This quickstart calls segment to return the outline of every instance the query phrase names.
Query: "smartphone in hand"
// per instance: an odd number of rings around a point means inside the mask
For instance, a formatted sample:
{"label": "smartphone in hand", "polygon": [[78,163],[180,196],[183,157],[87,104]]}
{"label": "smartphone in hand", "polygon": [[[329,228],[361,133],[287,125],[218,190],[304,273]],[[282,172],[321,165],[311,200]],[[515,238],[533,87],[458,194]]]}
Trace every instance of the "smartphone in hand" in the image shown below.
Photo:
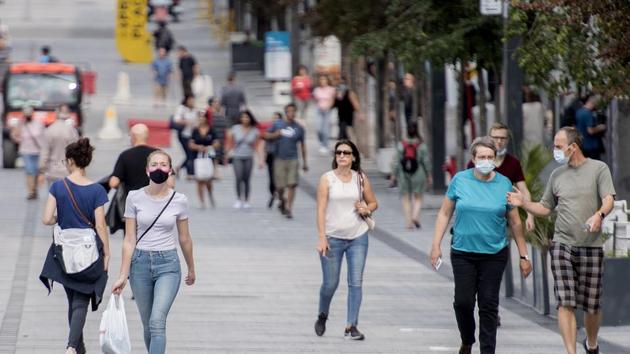
{"label": "smartphone in hand", "polygon": [[438,258],[435,265],[434,264],[434,268],[437,272],[441,266],[443,262],[441,258],[442,257]]}

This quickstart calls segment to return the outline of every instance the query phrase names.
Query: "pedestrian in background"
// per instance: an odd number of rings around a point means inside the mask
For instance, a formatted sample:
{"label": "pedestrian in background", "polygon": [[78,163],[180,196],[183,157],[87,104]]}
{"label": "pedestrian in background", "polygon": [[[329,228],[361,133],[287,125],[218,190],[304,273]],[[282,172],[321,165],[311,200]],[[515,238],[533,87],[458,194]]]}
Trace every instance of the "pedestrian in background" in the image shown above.
{"label": "pedestrian in background", "polygon": [[153,33],[154,41],[154,45],[157,52],[159,49],[164,48],[168,56],[172,48],[175,43],[174,37],[172,33],[168,27],[166,21],[158,21],[158,27]]}
{"label": "pedestrian in background", "polygon": [[460,354],[470,354],[475,340],[475,299],[479,309],[479,330],[480,352],[484,354],[495,354],[496,345],[497,321],[500,285],[509,254],[507,231],[508,222],[520,253],[520,265],[521,274],[526,277],[532,272],[518,209],[509,204],[505,194],[513,189],[508,178],[494,171],[494,162],[496,155],[496,148],[493,140],[488,137],[476,138],[471,147],[472,157],[476,168],[462,171],[456,174],[450,184],[437,217],[430,257],[432,266],[437,269],[441,260],[441,243],[451,218],[456,210],[450,253],[455,285],[453,305],[461,339]]}
{"label": "pedestrian in background", "polygon": [[59,60],[51,54],[51,50],[50,46],[46,45],[40,48],[40,56],[38,60],[39,63],[54,63],[59,62]]}
{"label": "pedestrian in background", "polygon": [[32,200],[37,199],[38,193],[39,159],[42,147],[44,144],[44,126],[40,121],[33,119],[33,108],[29,106],[24,106],[22,110],[24,120],[22,124],[11,130],[11,136],[12,140],[18,143],[19,147],[18,151],[22,157],[24,164],[24,170],[26,175],[27,195],[27,200]]}
{"label": "pedestrian in background", "polygon": [[235,173],[237,199],[233,206],[236,209],[244,208],[247,209],[252,208],[249,202],[250,196],[250,183],[254,162],[254,156],[257,155],[259,165],[259,169],[263,167],[264,161],[261,146],[259,143],[259,132],[257,128],[258,123],[252,113],[246,110],[241,113],[240,118],[240,123],[232,127],[228,132],[227,136],[229,153],[228,153]]}
{"label": "pedestrian in background", "polygon": [[196,60],[193,55],[189,52],[187,48],[183,46],[178,46],[177,50],[179,58],[179,66],[181,77],[183,93],[184,96],[193,96],[192,86],[192,82],[194,78],[198,75],[200,71]]}
{"label": "pedestrian in background", "polygon": [[185,280],[186,285],[194,285],[196,277],[193,254],[193,246],[188,224],[188,202],[186,196],[171,189],[167,182],[172,170],[171,156],[162,151],[155,151],[149,157],[145,168],[150,180],[149,186],[129,193],[125,210],[126,230],[123,246],[122,258],[119,277],[112,287],[112,293],[120,294],[129,280],[140,315],[144,331],[144,341],[148,354],[164,354],[166,346],[166,322],[168,314],[180,287],[181,277],[180,263],[176,244],[178,240],[186,262],[188,270]]}
{"label": "pedestrian in background", "polygon": [[422,198],[427,186],[432,185],[431,164],[428,149],[425,143],[418,133],[415,124],[407,127],[407,137],[397,144],[396,155],[393,161],[391,180],[392,184],[397,183],[402,203],[402,207],[406,222],[406,229],[421,228],[420,215],[422,204]]}
{"label": "pedestrian in background", "polygon": [[[276,122],[269,130],[266,136],[277,144],[277,153],[274,162],[274,179],[278,197],[280,201],[280,208],[282,213],[289,219],[293,219],[292,210],[296,192],[296,188],[299,182],[300,156],[302,157],[302,170],[307,173],[308,167],[306,158],[305,135],[303,127],[296,122],[296,114],[297,108],[295,104],[291,103],[285,106],[285,120]],[[288,191],[285,198],[285,190]]]}
{"label": "pedestrian in background", "polygon": [[353,125],[356,113],[357,118],[362,120],[363,117],[360,111],[360,106],[357,93],[348,86],[346,77],[342,74],[336,86],[336,100],[335,105],[337,109],[338,117],[339,134],[338,139],[341,140],[348,139],[352,141],[356,141],[356,133]]}
{"label": "pedestrian in background", "polygon": [[308,104],[312,97],[312,81],[307,68],[303,65],[299,65],[297,75],[292,78],[291,85],[292,92],[293,98],[298,110],[300,115],[300,119],[305,120],[307,116]]}
{"label": "pedestrian in background", "polygon": [[[219,147],[215,150],[216,156],[214,160],[215,164],[215,168],[218,165],[226,165],[226,160],[225,152],[227,129],[228,131],[228,122],[221,105],[220,100],[216,97],[211,97],[208,102],[209,106],[206,112],[206,119],[208,120],[212,135],[218,142]],[[215,171],[215,179],[220,178],[218,167]]]}
{"label": "pedestrian in background", "polygon": [[194,168],[193,164],[194,156],[189,148],[188,142],[192,136],[192,132],[198,121],[197,116],[197,112],[194,107],[194,98],[191,94],[184,97],[181,103],[177,108],[173,117],[173,122],[183,128],[178,131],[178,139],[184,151],[185,159],[178,167],[177,174],[181,168],[185,168],[187,172],[187,179],[192,180],[194,176]]}
{"label": "pedestrian in background", "polygon": [[[205,158],[213,160],[216,156],[215,151],[219,146],[219,144],[212,134],[209,126],[205,117],[200,117],[197,127],[193,131],[191,139],[189,141],[189,148],[197,158]],[[197,186],[197,190],[200,206],[202,209],[206,209],[205,198],[205,194],[207,190],[209,202],[212,207],[215,207],[215,201],[213,197],[213,178],[202,179],[196,178]]]}
{"label": "pedestrian in background", "polygon": [[599,95],[591,95],[586,101],[586,102],[576,113],[576,127],[582,136],[583,138],[583,152],[585,157],[591,158],[597,160],[601,160],[601,155],[603,151],[603,147],[602,138],[607,129],[605,124],[599,123],[594,112],[596,107],[599,102]]}
{"label": "pedestrian in background", "polygon": [[160,105],[165,107],[168,91],[168,87],[172,70],[172,63],[168,56],[168,51],[164,48],[158,48],[158,58],[154,59],[151,66],[155,83],[154,106]]}
{"label": "pedestrian in background", "polygon": [[240,123],[240,115],[246,104],[246,97],[242,88],[236,84],[236,73],[230,72],[227,78],[227,84],[222,88],[221,99],[221,104],[224,108],[228,123],[230,127]]}
{"label": "pedestrian in background", "polygon": [[552,273],[554,278],[554,289],[557,301],[559,327],[567,354],[575,354],[577,337],[575,309],[578,308],[584,311],[584,325],[587,337],[581,342],[587,354],[599,354],[598,333],[602,319],[601,302],[603,284],[602,280],[604,255],[601,225],[606,216],[612,211],[616,193],[609,168],[605,163],[585,157],[582,151],[583,142],[578,130],[572,127],[563,127],[554,136],[554,159],[561,165],[552,172],[540,202],[531,202],[518,190],[507,194],[509,203],[541,217],[549,216],[555,210],[556,214],[554,235],[550,247]]}
{"label": "pedestrian in background", "polygon": [[39,160],[40,176],[44,176],[49,186],[55,181],[63,178],[68,175],[68,171],[66,167],[63,163],[65,156],[65,147],[79,139],[78,131],[74,128],[72,119],[67,110],[67,106],[64,105],[58,109],[54,122],[45,129],[43,142]]}
{"label": "pedestrian in background", "polygon": [[[268,204],[268,208],[272,208],[274,202],[277,195],[277,190],[274,179],[274,162],[276,157],[278,153],[278,144],[277,139],[270,137],[266,132],[264,136],[265,140],[265,150],[266,156],[265,160],[267,167],[268,172],[269,186],[270,198]],[[266,130],[270,130],[272,128],[276,125],[280,125],[284,120],[281,112],[274,112],[271,123],[271,127]]]}
{"label": "pedestrian in background", "polygon": [[324,334],[329,313],[331,301],[338,286],[342,262],[345,253],[348,271],[348,299],[347,320],[344,335],[345,339],[363,340],[364,336],[357,328],[362,296],[362,282],[368,247],[368,225],[364,218],[371,215],[377,208],[377,202],[369,180],[361,170],[361,159],[357,147],[351,141],[343,140],[336,143],[331,170],[321,176],[317,191],[317,226],[319,238],[317,248],[320,257],[323,279],[319,295],[319,313],[315,326],[315,332],[319,337]]}
{"label": "pedestrian in background", "polygon": [[56,181],[51,185],[42,220],[45,225],[56,225],[60,230],[75,229],[81,229],[95,241],[100,254],[102,269],[94,269],[90,277],[80,277],[76,275],[68,275],[61,266],[56,257],[54,249],[55,245],[51,244],[39,279],[44,283],[50,293],[54,281],[64,286],[68,302],[68,309],[69,333],[66,354],[82,354],[86,352],[83,334],[83,329],[86,319],[89,302],[92,306],[92,311],[96,311],[102,299],[107,280],[107,272],[110,255],[109,246],[109,237],[105,220],[104,204],[108,201],[106,191],[99,183],[95,183],[86,177],[86,168],[91,162],[94,149],[87,138],[82,138],[68,145],[65,150],[65,164],[69,173],[68,177]]}
{"label": "pedestrian in background", "polygon": [[328,143],[330,135],[330,118],[335,104],[336,96],[336,89],[331,85],[329,77],[323,74],[318,77],[318,87],[314,88],[313,95],[317,107],[318,125],[318,138],[320,143],[320,147],[319,151],[322,156],[328,154]]}
{"label": "pedestrian in background", "polygon": [[145,124],[135,124],[129,131],[129,136],[132,147],[127,149],[120,153],[115,164],[113,171],[108,181],[109,188],[117,189],[107,212],[107,219],[110,232],[114,233],[121,228],[124,232],[124,214],[126,201],[129,191],[137,190],[146,186],[150,183],[145,171],[146,162],[150,154],[157,149],[148,145],[149,129]]}

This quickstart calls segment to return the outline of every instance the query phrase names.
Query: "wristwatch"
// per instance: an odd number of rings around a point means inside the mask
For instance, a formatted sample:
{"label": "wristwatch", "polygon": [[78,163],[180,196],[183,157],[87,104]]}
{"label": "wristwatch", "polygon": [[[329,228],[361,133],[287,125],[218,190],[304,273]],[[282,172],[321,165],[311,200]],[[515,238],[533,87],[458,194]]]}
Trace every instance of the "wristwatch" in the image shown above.
{"label": "wristwatch", "polygon": [[603,212],[599,212],[598,214],[602,220],[604,220],[606,216],[607,215]]}
{"label": "wristwatch", "polygon": [[520,256],[520,257],[521,260],[525,260],[529,262],[530,260],[529,256],[527,255],[523,255],[525,256]]}

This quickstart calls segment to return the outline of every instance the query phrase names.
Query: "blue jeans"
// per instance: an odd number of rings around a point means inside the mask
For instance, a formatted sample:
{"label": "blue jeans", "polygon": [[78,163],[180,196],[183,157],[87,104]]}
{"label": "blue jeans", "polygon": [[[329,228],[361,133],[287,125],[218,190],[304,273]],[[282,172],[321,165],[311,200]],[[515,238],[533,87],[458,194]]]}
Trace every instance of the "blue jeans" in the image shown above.
{"label": "blue jeans", "polygon": [[319,313],[323,313],[328,314],[332,298],[338,286],[343,256],[345,252],[348,271],[347,279],[349,288],[348,297],[347,325],[357,325],[360,306],[362,299],[362,282],[368,247],[368,233],[365,234],[353,240],[345,240],[332,237],[328,237],[328,241],[330,249],[325,256],[320,255],[323,277],[323,281],[320,290]]}
{"label": "blue jeans", "polygon": [[333,110],[324,111],[318,108],[317,111],[317,115],[319,120],[318,122],[319,124],[318,137],[321,147],[327,148],[330,135],[330,118]]}
{"label": "blue jeans", "polygon": [[132,257],[130,276],[130,283],[141,318],[144,330],[144,340],[149,354],[165,354],[166,340],[166,318],[180,286],[181,276],[180,264],[177,250],[159,251],[145,251],[136,249]]}

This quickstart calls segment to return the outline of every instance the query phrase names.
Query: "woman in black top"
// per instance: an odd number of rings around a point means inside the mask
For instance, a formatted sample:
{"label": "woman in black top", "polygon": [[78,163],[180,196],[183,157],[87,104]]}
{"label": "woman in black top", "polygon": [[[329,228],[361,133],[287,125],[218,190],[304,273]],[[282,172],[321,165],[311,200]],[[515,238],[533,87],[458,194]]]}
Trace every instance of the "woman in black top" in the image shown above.
{"label": "woman in black top", "polygon": [[347,81],[345,76],[342,75],[337,86],[337,92],[335,104],[337,108],[338,114],[339,134],[338,139],[340,140],[347,139],[352,141],[356,141],[356,135],[353,128],[354,115],[356,111],[358,119],[364,118],[361,115],[359,102],[356,93],[347,86]]}
{"label": "woman in black top", "polygon": [[[203,154],[207,158],[215,159],[216,155],[215,151],[220,147],[218,140],[214,138],[210,130],[210,127],[205,117],[199,118],[198,127],[193,130],[192,137],[189,141],[189,149],[194,152]],[[201,180],[197,178],[197,192],[200,203],[200,207],[205,209],[204,188],[208,193],[210,204],[213,208],[215,204],[212,191],[212,185],[213,177]]]}

